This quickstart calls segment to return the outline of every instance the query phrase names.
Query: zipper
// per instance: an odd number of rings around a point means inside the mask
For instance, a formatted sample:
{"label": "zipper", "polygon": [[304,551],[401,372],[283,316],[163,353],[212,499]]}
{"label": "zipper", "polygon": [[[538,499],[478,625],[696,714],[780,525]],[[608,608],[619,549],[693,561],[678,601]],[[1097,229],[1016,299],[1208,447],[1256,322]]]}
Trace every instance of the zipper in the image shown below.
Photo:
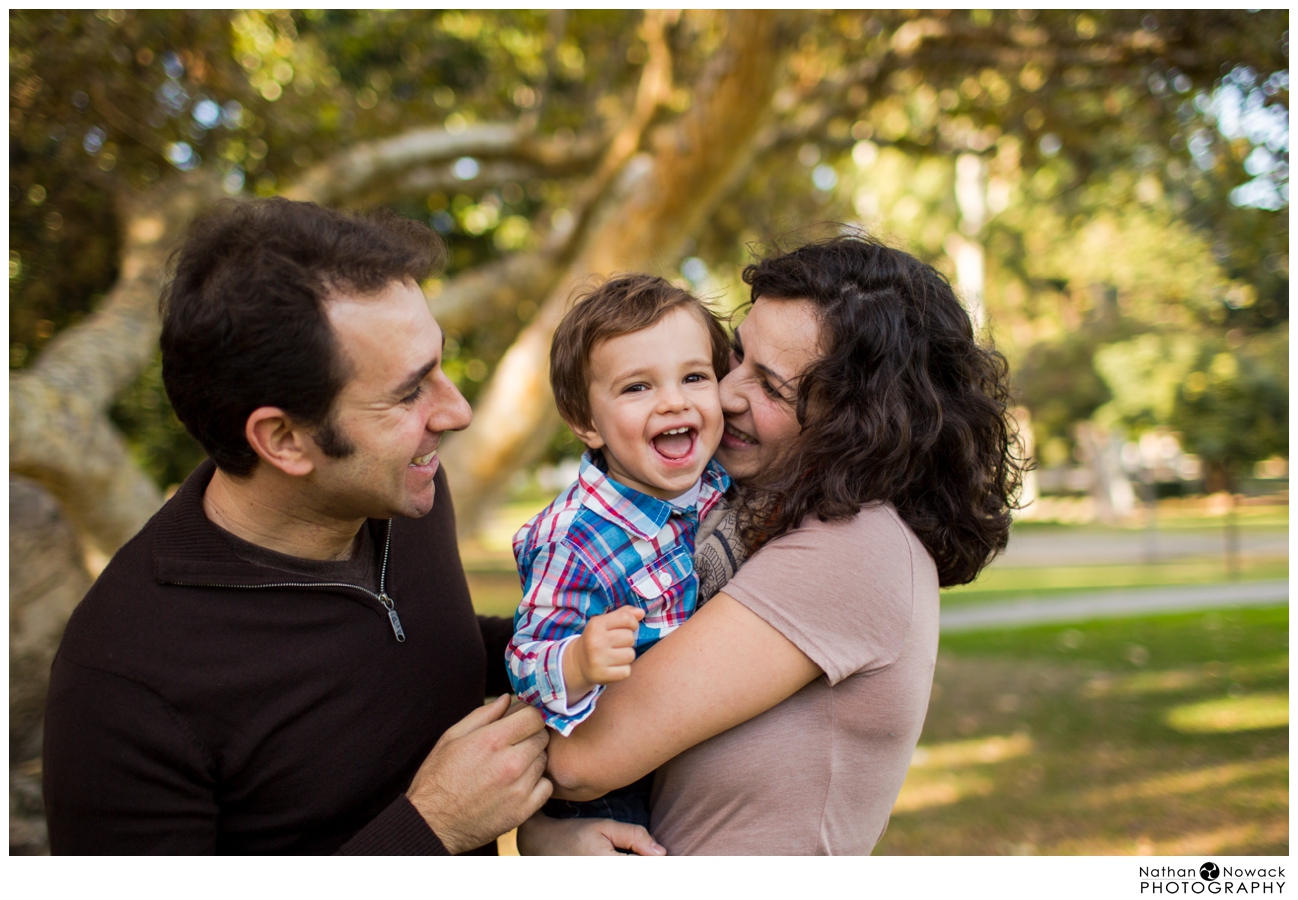
{"label": "zipper", "polygon": [[361,586],[347,583],[333,582],[320,582],[298,583],[287,582],[268,584],[246,585],[216,584],[203,584],[187,582],[172,582],[180,585],[209,588],[232,589],[313,588],[328,587],[353,589],[373,598],[383,606],[387,613],[395,637],[398,642],[403,642],[407,639],[395,607],[395,602],[386,592],[386,572],[390,548],[393,519],[389,518],[380,575],[380,589],[377,594]]}

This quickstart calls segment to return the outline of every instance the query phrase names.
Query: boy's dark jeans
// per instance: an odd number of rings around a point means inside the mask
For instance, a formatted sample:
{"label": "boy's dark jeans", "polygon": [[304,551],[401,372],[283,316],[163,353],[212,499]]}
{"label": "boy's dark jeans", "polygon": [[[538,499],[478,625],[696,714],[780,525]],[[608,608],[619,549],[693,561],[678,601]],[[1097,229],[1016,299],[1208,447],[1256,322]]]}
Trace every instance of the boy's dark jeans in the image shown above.
{"label": "boy's dark jeans", "polygon": [[654,773],[650,773],[632,784],[616,789],[597,799],[588,801],[549,800],[542,808],[542,812],[549,817],[558,819],[581,818],[607,818],[642,826],[648,829],[650,821],[649,802]]}

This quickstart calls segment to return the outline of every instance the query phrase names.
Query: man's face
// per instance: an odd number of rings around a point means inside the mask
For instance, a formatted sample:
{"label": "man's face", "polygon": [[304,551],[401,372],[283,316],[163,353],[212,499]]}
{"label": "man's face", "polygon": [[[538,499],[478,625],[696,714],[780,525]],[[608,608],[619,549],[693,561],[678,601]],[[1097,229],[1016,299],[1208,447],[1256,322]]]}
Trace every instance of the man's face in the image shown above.
{"label": "man's face", "polygon": [[317,445],[310,447],[314,468],[309,477],[315,501],[326,515],[343,520],[425,515],[432,509],[438,448],[444,432],[465,429],[472,419],[468,404],[441,368],[443,335],[417,285],[408,281],[394,282],[374,296],[341,295],[327,302],[326,313],[337,339],[337,350],[351,375],[333,403],[330,425],[352,451],[341,458],[330,457]]}

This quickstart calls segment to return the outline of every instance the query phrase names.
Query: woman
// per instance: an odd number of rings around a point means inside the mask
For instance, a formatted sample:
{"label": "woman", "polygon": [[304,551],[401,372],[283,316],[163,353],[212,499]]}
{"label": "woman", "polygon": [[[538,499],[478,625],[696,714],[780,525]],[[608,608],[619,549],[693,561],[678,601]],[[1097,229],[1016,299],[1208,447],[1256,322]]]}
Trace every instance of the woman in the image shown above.
{"label": "woman", "polygon": [[[751,556],[718,596],[636,662],[630,680],[608,687],[594,715],[568,738],[551,738],[549,765],[557,796],[580,800],[599,795],[656,769],[651,834],[672,854],[867,854],[885,828],[923,725],[937,649],[939,587],[969,582],[1005,546],[1021,468],[1008,412],[1007,365],[999,354],[976,344],[968,316],[941,274],[907,254],[859,237],[841,237],[763,259],[743,272],[754,302],[736,333],[731,369],[720,385],[727,430],[717,456],[744,489],[737,506],[740,537]],[[564,850],[560,824],[538,818],[524,826],[523,849]]]}

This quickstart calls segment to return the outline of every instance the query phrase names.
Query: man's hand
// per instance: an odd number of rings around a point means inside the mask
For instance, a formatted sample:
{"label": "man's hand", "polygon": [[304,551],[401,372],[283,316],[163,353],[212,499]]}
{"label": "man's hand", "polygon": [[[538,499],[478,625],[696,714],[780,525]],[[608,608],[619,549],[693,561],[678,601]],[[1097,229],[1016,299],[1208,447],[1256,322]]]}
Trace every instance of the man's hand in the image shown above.
{"label": "man's hand", "polygon": [[469,714],[442,735],[416,774],[406,795],[451,854],[473,850],[521,823],[538,810],[552,792],[552,783],[544,777],[548,737],[539,711],[520,702],[511,707],[507,694]]}
{"label": "man's hand", "polygon": [[520,855],[625,855],[622,851],[630,851],[639,855],[666,855],[666,849],[655,842],[643,827],[608,819],[554,819],[538,813],[519,826],[517,839]]}
{"label": "man's hand", "polygon": [[635,658],[634,646],[640,620],[644,618],[644,611],[635,606],[624,606],[612,612],[590,618],[582,633],[564,649],[563,670],[566,693],[570,704],[585,695],[597,684],[609,684],[628,678]]}

